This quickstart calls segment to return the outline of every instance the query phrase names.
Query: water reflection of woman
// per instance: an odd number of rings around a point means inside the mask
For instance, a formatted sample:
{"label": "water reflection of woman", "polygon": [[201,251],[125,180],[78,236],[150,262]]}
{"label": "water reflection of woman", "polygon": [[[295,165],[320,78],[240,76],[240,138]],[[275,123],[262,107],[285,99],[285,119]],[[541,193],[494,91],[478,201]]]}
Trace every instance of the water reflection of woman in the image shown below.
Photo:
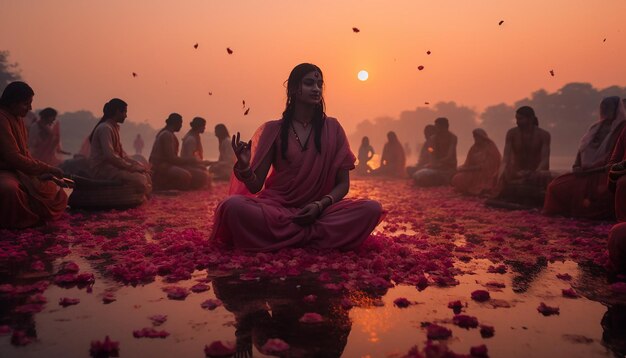
{"label": "water reflection of woman", "polygon": [[[289,344],[288,356],[307,357],[340,357],[346,345],[351,328],[351,323],[347,309],[341,307],[342,294],[334,294],[321,287],[317,280],[303,279],[244,281],[231,277],[213,279],[213,286],[216,297],[223,301],[224,307],[235,315],[236,323],[237,357],[252,357],[253,344],[259,350],[269,339],[278,338]],[[318,313],[324,318],[323,322],[310,324],[302,323],[298,321],[304,314],[310,312]],[[312,294],[318,297],[312,302],[306,302],[305,297]]]}

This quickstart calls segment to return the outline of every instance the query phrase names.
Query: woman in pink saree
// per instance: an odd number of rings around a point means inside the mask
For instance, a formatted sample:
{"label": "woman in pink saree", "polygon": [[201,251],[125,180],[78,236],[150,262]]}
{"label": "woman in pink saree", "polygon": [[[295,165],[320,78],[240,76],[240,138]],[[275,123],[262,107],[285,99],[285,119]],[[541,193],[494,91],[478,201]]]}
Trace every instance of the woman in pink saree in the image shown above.
{"label": "woman in pink saree", "polygon": [[286,108],[281,119],[267,122],[258,129],[252,140],[246,143],[241,141],[239,133],[232,138],[232,145],[237,157],[229,197],[220,203],[216,210],[212,239],[229,246],[248,251],[273,251],[288,247],[310,247],[318,249],[336,249],[349,250],[358,248],[382,219],[382,207],[377,201],[342,198],[349,192],[349,170],[354,169],[355,157],[351,151],[344,131],[337,119],[325,116],[322,93],[323,81],[322,72],[316,65],[303,63],[293,69],[288,79]]}

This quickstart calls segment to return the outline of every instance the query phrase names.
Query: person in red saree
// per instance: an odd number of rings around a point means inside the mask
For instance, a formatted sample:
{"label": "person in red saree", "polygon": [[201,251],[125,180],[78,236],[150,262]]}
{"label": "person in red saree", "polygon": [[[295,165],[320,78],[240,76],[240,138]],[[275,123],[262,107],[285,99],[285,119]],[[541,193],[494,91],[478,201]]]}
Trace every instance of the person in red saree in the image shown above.
{"label": "person in red saree", "polygon": [[0,98],[0,228],[7,229],[19,229],[33,226],[57,219],[61,216],[67,205],[67,194],[52,181],[47,179],[63,177],[63,171],[57,168],[35,159],[30,155],[27,145],[27,133],[22,119],[31,108],[34,91],[26,83],[17,81],[7,85]]}
{"label": "person in red saree", "polygon": [[216,210],[211,240],[246,251],[272,251],[284,248],[305,246],[320,249],[336,249],[349,250],[358,248],[382,219],[382,207],[377,201],[344,198],[350,187],[349,171],[355,168],[356,159],[350,148],[344,131],[337,119],[325,115],[322,93],[323,81],[322,71],[315,65],[304,63],[295,67],[290,73],[287,86],[287,103],[281,119],[267,122],[258,129],[252,140],[246,143],[239,140],[239,133],[232,137],[232,146],[237,158],[230,190],[231,195],[220,203]]}
{"label": "person in red saree", "polygon": [[403,146],[398,139],[396,133],[390,130],[387,135],[388,140],[385,144],[383,148],[380,167],[374,170],[372,174],[374,175],[401,178],[406,176],[405,165],[406,167],[406,158]]}
{"label": "person in red saree", "polygon": [[203,189],[210,185],[210,177],[208,172],[205,167],[208,163],[201,160],[195,157],[182,157],[178,155],[179,149],[179,141],[174,133],[179,131],[182,127],[182,116],[177,113],[171,113],[166,120],[166,126],[157,133],[149,159],[153,170],[153,180],[156,189],[161,190],[177,189],[178,190],[190,190]]}
{"label": "person in red saree", "polygon": [[497,184],[498,172],[501,160],[501,155],[495,143],[491,140],[483,129],[478,128],[473,131],[473,135],[475,142],[469,150],[465,163],[457,169],[457,173],[452,180],[452,186],[460,193],[471,195],[489,194]]}
{"label": "person in red saree", "polygon": [[608,97],[603,99],[600,105],[600,119],[590,127],[586,134],[582,137],[572,173],[566,173],[554,179],[548,187],[542,212],[547,215],[560,215],[592,219],[599,219],[610,218],[614,216],[614,200],[613,195],[608,188],[608,173],[611,162],[612,153],[620,134],[626,123],[626,117],[622,103],[619,97]]}

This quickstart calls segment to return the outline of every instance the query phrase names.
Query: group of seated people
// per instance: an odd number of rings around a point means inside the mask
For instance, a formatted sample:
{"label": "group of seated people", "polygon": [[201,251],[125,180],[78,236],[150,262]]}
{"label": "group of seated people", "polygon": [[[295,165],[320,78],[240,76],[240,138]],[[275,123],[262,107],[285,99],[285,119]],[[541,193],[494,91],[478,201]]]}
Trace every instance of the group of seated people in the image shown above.
{"label": "group of seated people", "polygon": [[[322,213],[318,234],[324,238],[325,222],[344,225],[359,219],[359,211],[371,219],[355,236],[337,246],[320,239],[318,247],[352,247],[361,242],[380,220],[380,204],[369,201],[343,201],[338,206],[334,204],[349,190],[348,170],[354,167],[354,160],[341,127],[334,119],[325,116],[320,105],[322,82],[319,67],[303,63],[293,70],[289,80],[296,89],[288,88],[289,103],[281,120],[265,124],[256,135],[257,147],[252,151],[252,141],[247,143],[230,136],[224,125],[215,126],[220,148],[220,161],[216,163],[204,160],[200,134],[205,131],[206,121],[199,117],[193,119],[188,133],[184,136],[181,151],[175,133],[182,129],[183,117],[175,112],[168,116],[165,127],[158,132],[147,164],[127,157],[120,142],[120,125],[127,117],[127,103],[117,98],[104,104],[102,117],[88,137],[90,172],[95,179],[117,181],[144,196],[150,195],[154,182],[155,188],[189,190],[209,186],[211,176],[206,168],[211,164],[214,177],[228,179],[233,171],[240,184],[230,188],[233,195],[218,206],[213,236],[217,240],[245,240],[235,246],[264,251],[293,245],[286,241],[275,241],[274,231],[283,231],[293,223],[294,242],[304,243],[312,238],[300,235],[297,227],[314,223]],[[395,133],[389,132],[379,169],[372,170],[367,164],[375,152],[365,137],[359,150],[357,172],[379,176],[399,176],[408,173],[418,187],[451,185],[461,193],[487,196],[497,201],[518,203],[524,206],[543,204],[543,213],[593,219],[616,217],[619,222],[610,233],[611,263],[616,270],[626,270],[626,151],[626,115],[623,101],[618,97],[607,97],[600,104],[600,117],[582,138],[572,172],[554,178],[549,169],[550,134],[541,127],[533,109],[525,105],[516,111],[516,126],[507,132],[503,156],[484,130],[473,130],[474,143],[468,153],[465,163],[457,168],[456,148],[457,136],[450,131],[448,118],[438,118],[424,130],[425,140],[416,166],[405,168],[405,153]],[[31,109],[34,92],[25,82],[13,82],[6,87],[0,98],[0,193],[3,203],[0,207],[0,228],[24,228],[60,217],[67,204],[67,196],[60,186],[64,175],[54,158],[37,160],[32,153],[66,154],[60,147],[59,131],[52,126],[57,113],[52,109],[44,110],[28,136],[23,119]],[[288,202],[302,186],[292,187],[296,172],[302,174],[301,181],[316,180],[310,170],[322,170],[329,162],[333,170],[325,185],[310,184],[331,194],[302,193],[303,203],[319,198],[304,207],[273,206],[279,202]],[[276,227],[265,227],[254,233],[238,224],[241,215],[261,220],[271,213],[278,218]],[[339,151],[343,162],[327,158],[319,162],[322,143]],[[330,129],[338,142],[325,142],[327,133]],[[343,216],[334,211],[343,207],[352,209]],[[313,165],[307,172],[300,160]],[[306,88],[310,93],[306,99],[300,93]],[[299,157],[298,163],[293,163],[287,156]],[[316,151],[309,151],[311,136]],[[274,165],[264,190],[265,178]],[[258,192],[258,200],[248,197]]]}
{"label": "group of seated people", "polygon": [[[129,157],[124,150],[120,138],[120,126],[126,119],[128,106],[123,100],[115,98],[104,104],[102,119],[96,124],[81,150],[82,156],[67,161],[80,163],[73,195],[90,195],[89,191],[108,185],[122,188],[140,198],[139,203],[147,200],[153,190],[195,190],[209,187],[212,180],[229,180],[235,158],[230,145],[230,136],[224,124],[216,125],[216,135],[220,143],[220,157],[218,161],[203,160],[203,148],[200,136],[206,129],[206,120],[198,116],[190,122],[191,129],[184,137],[179,152],[179,141],[174,134],[182,129],[183,117],[176,113],[170,114],[163,129],[158,132],[148,161],[139,155]],[[71,154],[61,149],[57,111],[52,108],[46,108],[39,112],[39,118],[27,128],[23,120],[31,110],[34,92],[28,84],[19,81],[8,84],[0,98],[0,194],[3,202],[0,208],[0,228],[21,228],[33,226],[59,217],[67,206],[68,197],[62,187],[70,181],[65,178],[69,173],[59,168],[63,163],[57,154]]]}
{"label": "group of seated people", "polygon": [[[434,125],[427,125],[424,130],[425,141],[420,152],[417,164],[406,168],[406,172],[418,187],[426,187],[450,185],[460,193],[488,198],[485,204],[496,207],[515,208],[541,207],[544,215],[558,215],[588,219],[610,219],[615,217],[620,223],[613,228],[610,235],[611,257],[614,266],[626,272],[626,221],[626,198],[626,179],[621,179],[626,172],[626,130],[625,101],[616,96],[602,99],[599,111],[599,118],[581,139],[576,158],[571,172],[556,176],[550,170],[549,164],[550,150],[550,134],[539,126],[539,121],[533,109],[527,106],[520,107],[515,114],[517,126],[507,131],[503,156],[483,129],[473,130],[474,143],[469,150],[464,164],[457,168],[456,153],[457,137],[449,131],[449,121],[445,118],[436,118]],[[379,169],[371,169],[367,162],[373,158],[373,152],[368,137],[364,138],[359,153],[361,172],[370,174],[383,173],[389,176],[407,177],[398,170],[404,165],[405,157],[394,133],[390,131]]]}

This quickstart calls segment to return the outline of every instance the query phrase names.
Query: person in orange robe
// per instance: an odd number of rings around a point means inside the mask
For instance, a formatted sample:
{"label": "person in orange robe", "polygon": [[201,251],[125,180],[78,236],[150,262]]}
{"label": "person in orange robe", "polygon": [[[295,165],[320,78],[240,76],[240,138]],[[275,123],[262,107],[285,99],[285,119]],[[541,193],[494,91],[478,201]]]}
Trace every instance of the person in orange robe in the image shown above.
{"label": "person in orange robe", "polygon": [[199,160],[195,157],[187,158],[183,158],[178,155],[179,149],[179,142],[174,133],[179,131],[182,127],[182,116],[177,113],[171,113],[166,120],[166,126],[157,133],[152,149],[149,160],[152,166],[153,172],[153,180],[156,189],[163,190],[175,189],[178,190],[191,190],[203,188],[210,184],[210,177],[208,172],[205,167],[209,163]]}
{"label": "person in orange robe", "polygon": [[614,198],[607,185],[608,175],[612,154],[620,134],[626,123],[626,117],[622,103],[619,97],[607,97],[600,103],[600,120],[593,124],[582,138],[572,172],[557,177],[549,184],[544,203],[543,213],[547,215],[559,215],[592,219],[599,219],[610,218],[614,216]]}
{"label": "person in orange robe", "polygon": [[4,90],[0,99],[0,228],[19,229],[33,226],[57,219],[61,216],[67,205],[67,195],[54,181],[48,180],[54,178],[62,179],[64,171],[33,158],[28,150],[26,129],[23,122],[23,118],[31,108],[34,92],[26,83],[17,81],[9,84]]}
{"label": "person in orange robe", "polygon": [[406,163],[406,158],[404,149],[395,132],[391,131],[387,134],[388,141],[385,144],[383,148],[380,167],[374,170],[372,173],[374,175],[400,178],[405,177],[406,173],[405,169]]}
{"label": "person in orange robe", "polygon": [[457,174],[452,178],[452,185],[456,191],[464,194],[473,195],[489,194],[493,189],[497,183],[498,171],[501,160],[501,155],[497,147],[484,130],[479,128],[473,131],[473,135],[475,142],[469,150],[465,163],[457,169]]}

